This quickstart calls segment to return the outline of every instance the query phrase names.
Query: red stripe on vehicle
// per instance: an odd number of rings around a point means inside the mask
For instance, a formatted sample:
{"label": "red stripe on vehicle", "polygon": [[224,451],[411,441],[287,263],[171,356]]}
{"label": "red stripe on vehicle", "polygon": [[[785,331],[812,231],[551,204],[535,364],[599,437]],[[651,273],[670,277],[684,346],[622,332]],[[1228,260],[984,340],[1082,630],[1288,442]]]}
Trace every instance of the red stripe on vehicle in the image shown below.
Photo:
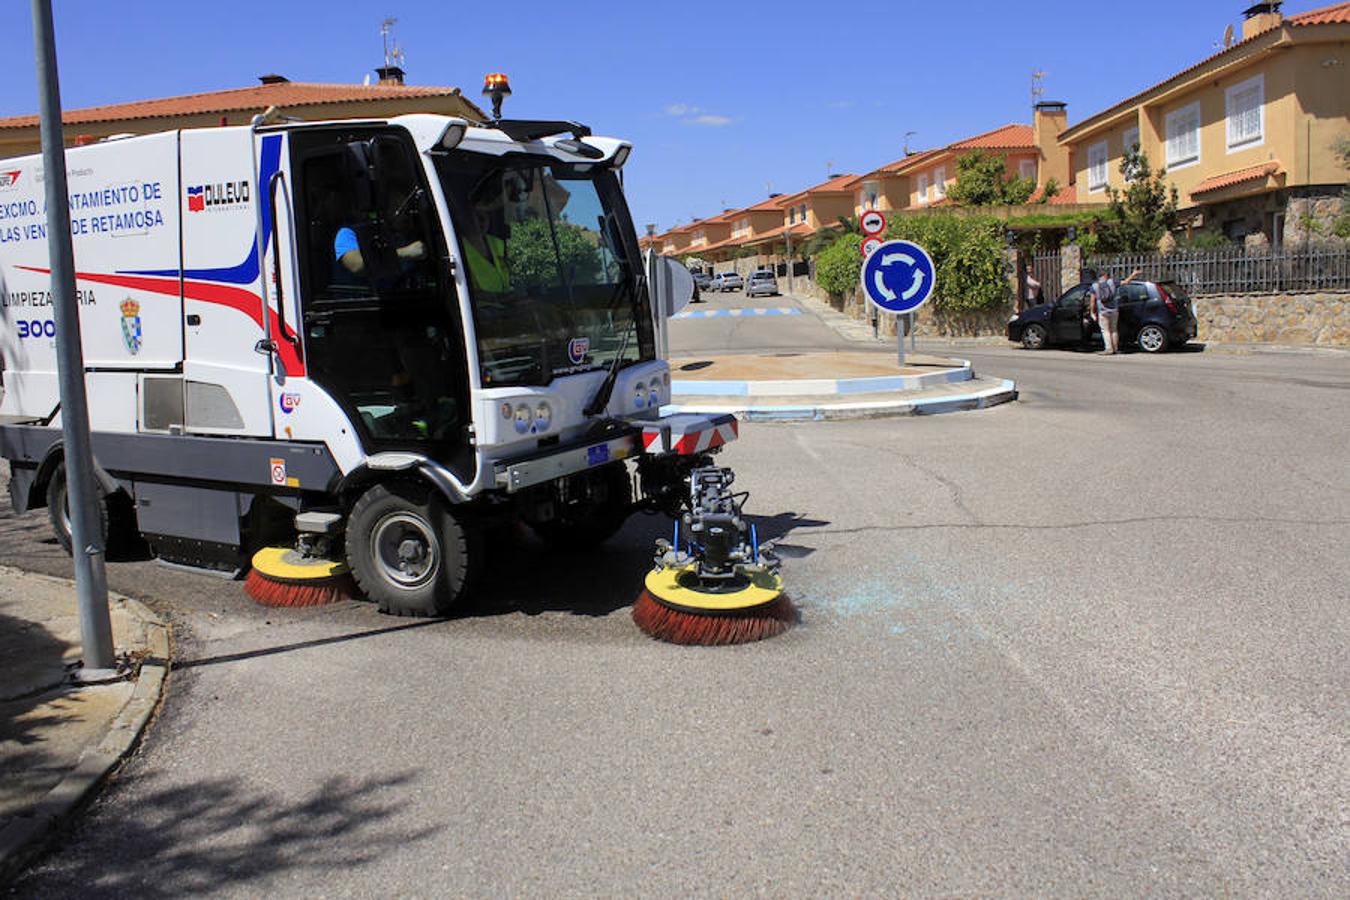
{"label": "red stripe on vehicle", "polygon": [[[234,309],[248,315],[261,330],[264,326],[261,315],[262,301],[259,296],[245,289],[208,282],[183,280],[182,285],[182,297]],[[77,272],[77,280],[106,284],[168,296],[178,297],[180,293],[179,279]],[[299,355],[298,347],[288,339],[276,342],[287,375],[297,377],[305,375],[305,366]],[[277,314],[269,307],[268,312],[272,333],[279,334],[282,329]],[[51,274],[49,269],[20,266],[25,270],[41,274]],[[292,337],[297,333],[287,326],[286,333]]]}

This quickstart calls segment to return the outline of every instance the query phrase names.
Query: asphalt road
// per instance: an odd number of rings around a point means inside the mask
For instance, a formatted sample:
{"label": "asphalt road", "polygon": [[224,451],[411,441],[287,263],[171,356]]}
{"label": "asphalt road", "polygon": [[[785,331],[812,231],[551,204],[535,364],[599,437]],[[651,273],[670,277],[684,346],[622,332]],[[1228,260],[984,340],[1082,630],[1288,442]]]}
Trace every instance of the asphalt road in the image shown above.
{"label": "asphalt road", "polygon": [[[164,709],[142,749],[63,843],[16,885],[17,896],[285,896],[1194,895],[1350,895],[1350,612],[1350,356],[1189,353],[1152,357],[962,348],[981,372],[1017,379],[1022,400],[987,411],[894,420],[747,426],[721,459],[735,468],[763,534],[780,536],[802,625],[776,640],[734,648],[675,648],[642,637],[627,616],[660,521],[641,519],[597,555],[569,560],[523,539],[494,551],[495,586],[478,614],[433,624],[391,620],[357,603],[299,611],[258,609],[235,584],[144,563],[112,564],[109,582],[173,618],[179,659]],[[0,508],[0,562],[66,573],[41,515],[15,518]]]}

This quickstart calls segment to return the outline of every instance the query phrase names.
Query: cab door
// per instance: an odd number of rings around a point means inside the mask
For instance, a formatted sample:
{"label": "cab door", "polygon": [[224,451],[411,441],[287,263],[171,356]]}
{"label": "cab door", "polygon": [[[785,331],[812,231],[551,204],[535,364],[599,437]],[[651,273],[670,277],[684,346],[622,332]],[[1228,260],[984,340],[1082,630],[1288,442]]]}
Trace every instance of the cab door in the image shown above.
{"label": "cab door", "polygon": [[267,205],[267,183],[280,166],[282,135],[276,134],[261,137],[255,175],[254,136],[249,128],[189,130],[182,132],[183,242],[184,430],[195,433],[270,436],[274,432],[269,381],[273,371],[273,356],[261,345],[269,335],[269,309],[263,298],[263,270],[258,249],[270,246],[273,228]]}

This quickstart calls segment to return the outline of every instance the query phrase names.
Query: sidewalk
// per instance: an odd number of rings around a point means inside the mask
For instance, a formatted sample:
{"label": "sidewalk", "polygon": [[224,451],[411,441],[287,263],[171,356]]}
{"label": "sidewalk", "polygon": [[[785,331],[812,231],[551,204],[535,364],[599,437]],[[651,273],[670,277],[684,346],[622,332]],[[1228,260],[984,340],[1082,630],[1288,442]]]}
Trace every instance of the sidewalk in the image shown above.
{"label": "sidewalk", "polygon": [[168,627],[144,606],[131,599],[110,596],[114,645],[122,677],[103,683],[76,685],[69,675],[80,659],[80,630],[73,582],[0,566],[0,884],[16,873],[40,848],[51,831],[83,806],[108,773],[133,749],[161,697],[170,652]]}
{"label": "sidewalk", "polygon": [[1016,399],[1016,384],[1005,379],[977,376],[968,361],[921,354],[909,354],[903,368],[891,354],[860,352],[791,352],[677,357],[671,359],[672,399],[667,412],[734,413],[750,421],[816,420],[928,414],[985,408]]}

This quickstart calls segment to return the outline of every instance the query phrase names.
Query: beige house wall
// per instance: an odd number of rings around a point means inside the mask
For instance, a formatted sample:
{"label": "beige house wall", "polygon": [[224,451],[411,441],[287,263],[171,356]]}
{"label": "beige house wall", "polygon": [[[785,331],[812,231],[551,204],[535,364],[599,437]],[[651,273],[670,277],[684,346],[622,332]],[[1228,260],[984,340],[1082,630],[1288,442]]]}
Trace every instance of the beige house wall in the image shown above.
{"label": "beige house wall", "polygon": [[838,218],[852,216],[855,205],[854,196],[849,195],[825,195],[807,196],[807,222],[812,231],[817,231],[823,228],[838,227]]}
{"label": "beige house wall", "polygon": [[[1089,149],[1104,138],[1108,141],[1109,181],[1114,188],[1122,188],[1120,166],[1125,131],[1136,122],[1140,130],[1140,145],[1154,168],[1167,167],[1169,181],[1177,187],[1182,208],[1196,206],[1213,199],[1207,196],[1193,197],[1191,192],[1206,179],[1275,161],[1280,164],[1282,175],[1250,183],[1225,196],[1288,187],[1344,183],[1347,174],[1332,150],[1337,137],[1350,135],[1350,26],[1320,26],[1310,35],[1305,28],[1295,30],[1295,41],[1276,32],[1261,38],[1246,57],[1218,61],[1200,70],[1191,82],[1157,94],[1129,109],[1124,109],[1066,143],[1072,154],[1079,203],[1106,203],[1106,191],[1088,192]],[[1228,144],[1227,89],[1259,76],[1263,87],[1262,140],[1229,149]],[[1200,117],[1198,162],[1168,167],[1166,156],[1166,116],[1198,102]]]}

